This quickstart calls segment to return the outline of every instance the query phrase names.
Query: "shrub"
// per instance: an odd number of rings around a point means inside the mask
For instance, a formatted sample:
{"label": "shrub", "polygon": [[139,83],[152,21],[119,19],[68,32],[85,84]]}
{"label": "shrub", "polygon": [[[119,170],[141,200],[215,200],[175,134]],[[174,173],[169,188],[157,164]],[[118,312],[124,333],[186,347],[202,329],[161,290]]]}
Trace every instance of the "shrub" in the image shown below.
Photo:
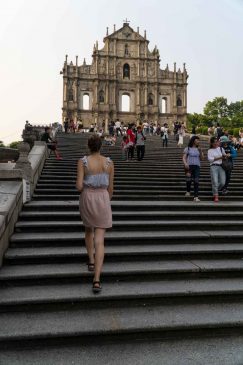
{"label": "shrub", "polygon": [[233,128],[233,134],[235,137],[239,137],[239,132],[240,128]]}

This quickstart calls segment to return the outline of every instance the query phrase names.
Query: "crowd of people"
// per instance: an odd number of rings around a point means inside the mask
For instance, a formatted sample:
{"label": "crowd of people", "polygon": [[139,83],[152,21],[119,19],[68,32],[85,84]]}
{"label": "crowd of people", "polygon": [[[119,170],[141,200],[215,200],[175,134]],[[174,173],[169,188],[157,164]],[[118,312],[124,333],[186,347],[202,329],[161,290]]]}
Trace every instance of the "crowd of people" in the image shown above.
{"label": "crowd of people", "polygon": [[[207,154],[207,158],[210,165],[210,172],[212,188],[212,193],[214,202],[219,202],[219,195],[225,195],[229,193],[229,187],[231,176],[234,166],[234,162],[237,157],[239,149],[242,147],[242,142],[237,138],[224,134],[219,137],[213,136],[210,139],[210,145]],[[200,146],[200,139],[198,135],[193,135],[190,140],[188,146],[184,149],[183,156],[183,161],[185,170],[186,182],[186,191],[185,196],[190,198],[191,190],[192,181],[194,185],[194,202],[200,202],[199,196],[199,188],[200,170],[201,162],[204,158],[204,154]]]}
{"label": "crowd of people", "polygon": [[[111,228],[112,224],[111,200],[113,192],[114,170],[113,162],[108,158],[100,154],[100,150],[103,142],[101,136],[94,132],[89,138],[88,145],[90,152],[89,156],[85,156],[78,161],[78,168],[76,186],[80,193],[80,213],[85,229],[85,241],[88,258],[88,270],[94,273],[92,289],[94,293],[99,293],[102,289],[100,278],[104,259],[104,240],[106,229]],[[210,139],[210,144],[207,154],[207,159],[209,163],[212,187],[213,198],[214,202],[219,202],[219,194],[225,195],[229,192],[228,188],[230,181],[235,159],[241,146],[241,142],[224,134],[219,137],[213,136]],[[188,144],[183,153],[183,161],[185,170],[186,182],[186,197],[191,197],[192,182],[194,186],[193,202],[200,202],[199,195],[200,169],[202,160],[206,158],[205,154],[200,146],[200,137],[193,132]],[[113,132],[110,131],[109,138],[114,138],[114,142],[119,134],[122,138],[121,146],[124,161],[134,158],[135,145],[136,146],[137,158],[140,162],[144,158],[146,135],[152,132],[146,125],[137,125],[130,123],[126,129],[122,128],[122,125],[117,124],[117,128],[113,128]],[[166,123],[160,129],[160,134],[164,146],[166,146],[169,132],[169,128]],[[185,129],[183,125],[175,122],[173,132],[176,140],[178,135],[185,133]],[[184,141],[180,141],[182,145]]]}

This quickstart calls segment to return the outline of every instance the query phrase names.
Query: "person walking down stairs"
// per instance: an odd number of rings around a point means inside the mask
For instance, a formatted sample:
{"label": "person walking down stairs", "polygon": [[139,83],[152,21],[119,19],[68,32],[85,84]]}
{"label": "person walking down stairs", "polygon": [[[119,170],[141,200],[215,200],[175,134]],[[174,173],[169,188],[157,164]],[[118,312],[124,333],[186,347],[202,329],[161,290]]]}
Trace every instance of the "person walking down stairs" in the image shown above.
{"label": "person walking down stairs", "polygon": [[204,158],[203,153],[200,147],[199,146],[200,140],[198,136],[192,136],[189,142],[188,147],[185,148],[183,154],[183,161],[185,169],[186,181],[186,192],[185,196],[188,197],[190,196],[191,186],[193,180],[194,186],[194,201],[196,202],[200,202],[200,200],[198,196],[199,192],[199,186],[200,170],[201,160]]}
{"label": "person walking down stairs", "polygon": [[90,152],[90,156],[85,156],[78,161],[78,168],[76,186],[80,194],[79,204],[81,217],[85,230],[85,243],[88,255],[88,271],[94,271],[93,286],[93,292],[97,293],[101,291],[101,284],[100,279],[104,258],[104,240],[106,228],[107,229],[112,227],[112,218],[111,205],[110,201],[112,197],[113,191],[114,168],[113,163],[110,159],[103,156],[100,153],[102,142],[101,138],[96,135],[92,135],[88,141],[88,145]]}
{"label": "person walking down stairs", "polygon": [[213,198],[214,202],[218,202],[219,201],[218,194],[219,190],[220,190],[225,186],[226,176],[225,172],[222,166],[223,160],[228,158],[231,155],[225,153],[224,149],[219,146],[220,145],[220,141],[218,141],[216,137],[211,137],[210,142],[210,147],[208,151],[208,160],[210,163],[210,169],[212,188]]}
{"label": "person walking down stairs", "polygon": [[51,128],[49,127],[45,127],[45,131],[41,137],[41,141],[46,142],[48,149],[49,149],[54,152],[55,155],[57,160],[62,160],[62,157],[61,157],[59,152],[57,148],[57,142],[53,140],[50,134],[51,134]]}
{"label": "person walking down stairs", "polygon": [[184,142],[184,138],[186,133],[185,128],[184,122],[182,122],[179,129],[178,130],[178,137],[179,135],[178,142],[178,147],[182,147]]}

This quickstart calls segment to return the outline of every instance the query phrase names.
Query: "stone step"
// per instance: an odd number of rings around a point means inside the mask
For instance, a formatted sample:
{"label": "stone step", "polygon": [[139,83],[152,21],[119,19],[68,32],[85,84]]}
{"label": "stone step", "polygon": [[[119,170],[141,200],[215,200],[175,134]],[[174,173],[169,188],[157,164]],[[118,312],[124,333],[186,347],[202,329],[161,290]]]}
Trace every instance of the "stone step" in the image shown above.
{"label": "stone step", "polygon": [[[91,280],[94,274],[87,270],[87,266],[84,262],[72,263],[67,262],[65,263],[57,263],[18,265],[5,265],[0,272],[0,281],[2,285],[13,282],[27,281],[32,282],[39,281],[43,282],[47,280],[51,280],[59,283],[65,280],[71,281],[77,279],[78,279],[81,284],[82,281],[86,282]],[[165,277],[174,274],[179,274],[180,276],[200,272],[199,266],[187,260],[157,259],[152,260],[144,258],[143,261],[111,262],[106,262],[103,269],[102,274],[103,280],[123,280],[132,276],[136,275],[143,278],[148,277]],[[217,260],[218,267],[217,271],[225,272],[225,268],[229,271],[242,270],[239,260],[234,259],[234,260],[223,261],[220,267],[220,260]],[[212,267],[205,271],[208,272],[213,271]]]}
{"label": "stone step", "polygon": [[[169,194],[167,193],[161,194],[154,194],[150,193],[146,194],[136,194],[132,193],[128,194],[122,194],[114,193],[113,198],[118,201],[132,199],[130,200],[145,201],[156,201],[158,200],[163,201],[167,199],[178,202],[185,201],[184,193],[178,194],[173,193]],[[45,194],[33,194],[33,198],[36,200],[64,200],[64,199],[69,200],[74,200],[78,198],[78,194],[49,194],[51,195]],[[222,198],[222,202],[225,201],[239,201],[242,197],[242,195],[230,194],[232,195],[227,195]],[[206,201],[212,201],[212,196],[208,193],[207,195],[206,191],[204,195],[203,193],[200,195],[200,199]]]}
{"label": "stone step", "polygon": [[118,301],[124,305],[127,300],[138,300],[138,304],[145,299],[159,299],[166,301],[180,298],[181,302],[190,297],[215,297],[215,300],[221,301],[223,296],[228,296],[233,295],[234,297],[243,295],[243,278],[197,278],[166,280],[144,280],[136,277],[127,281],[103,282],[104,290],[98,296],[94,296],[91,290],[91,283],[52,284],[40,284],[5,287],[0,288],[0,311],[12,311],[19,306],[31,305],[33,311],[33,306],[41,305],[43,309],[51,304],[55,304],[56,310],[60,304],[77,303],[84,304],[87,308],[89,304],[94,304],[108,302],[110,307],[111,302]]}
{"label": "stone step", "polygon": [[148,364],[161,365],[161,359],[163,359],[163,365],[193,365],[197,364],[218,365],[240,364],[243,354],[242,341],[243,343],[243,336],[236,330],[231,332],[229,336],[225,336],[215,329],[211,331],[210,336],[206,331],[206,335],[201,329],[200,335],[190,332],[190,335],[180,338],[173,333],[173,337],[162,339],[147,336],[146,331],[143,336],[136,333],[136,338],[125,334],[121,341],[108,341],[107,337],[99,338],[99,345],[89,342],[65,339],[48,346],[40,340],[36,345],[32,342],[30,349],[27,342],[25,347],[22,342],[20,346],[15,343],[14,347],[10,350],[6,349],[1,351],[0,357],[4,365],[40,365],[39,359],[42,359],[43,364],[59,365],[76,364],[81,358],[83,364],[90,365],[96,364],[98,359],[100,365]]}
{"label": "stone step", "polygon": [[183,332],[187,330],[195,330],[200,333],[200,330],[207,329],[209,334],[212,329],[222,329],[238,327],[242,330],[243,322],[242,318],[243,304],[236,302],[231,302],[223,301],[219,303],[210,302],[206,303],[164,304],[156,303],[150,306],[145,301],[139,305],[124,306],[100,308],[98,312],[96,308],[80,309],[76,308],[65,310],[35,311],[27,313],[16,312],[0,313],[0,322],[2,330],[0,334],[0,342],[23,341],[33,340],[38,341],[44,338],[49,340],[62,337],[66,338],[70,337],[80,339],[90,336],[102,337],[109,335],[116,339],[121,333],[132,334],[144,332],[155,334],[161,337],[168,337],[168,333],[178,331],[183,337]]}
{"label": "stone step", "polygon": [[[128,243],[123,245],[117,245],[116,242],[107,246],[105,250],[106,254],[106,261],[115,261],[122,260],[124,261],[129,259],[133,260],[137,258],[143,259],[151,257],[152,259],[168,257],[191,257],[201,258],[206,256],[210,258],[214,257],[221,258],[223,257],[228,258],[237,257],[241,259],[243,254],[243,243],[235,243],[231,241],[227,243],[220,243],[214,242],[214,244],[205,242],[201,243],[194,242],[190,243],[169,243],[171,244],[163,243],[151,244],[150,242],[137,245]],[[71,246],[68,242],[66,246],[58,247],[53,247],[49,246],[45,247],[22,247],[18,248],[10,247],[5,255],[5,262],[12,264],[38,263],[59,262],[81,261],[86,263],[87,259],[87,252],[83,245]]]}
{"label": "stone step", "polygon": [[[218,239],[243,239],[243,230],[232,231],[226,227],[222,230],[218,231],[214,229],[200,230],[193,230],[187,231],[183,230],[159,231],[148,230],[144,232],[139,230],[135,231],[129,231],[129,237],[125,231],[110,231],[106,232],[106,244],[115,241],[122,244],[125,242],[136,242],[134,243],[145,241],[155,242],[160,241],[169,241],[174,243],[178,241],[189,240],[196,240],[203,239],[201,240]],[[39,243],[43,244],[46,243],[53,244],[57,242],[61,243],[66,241],[73,242],[81,242],[84,238],[84,232],[42,232],[44,231],[36,233],[14,233],[9,241],[13,244],[30,243],[35,241],[35,244]]]}
{"label": "stone step", "polygon": [[[112,215],[114,220],[125,220],[129,218],[133,219],[137,218],[148,221],[148,225],[151,220],[165,219],[169,218],[174,221],[181,219],[188,220],[192,221],[199,220],[215,219],[215,211],[211,211],[205,209],[205,211],[201,211],[203,210],[193,212],[184,210],[185,211],[178,211],[174,210],[168,211],[158,211],[152,210],[136,211],[138,210],[113,211]],[[52,220],[63,221],[67,221],[80,220],[80,213],[76,209],[72,211],[50,211],[52,210],[39,211],[33,210],[35,211],[25,210],[19,213],[19,221],[48,221]],[[234,220],[243,219],[243,211],[228,211],[230,212],[222,211],[217,211],[217,219],[222,218],[230,221]]]}
{"label": "stone step", "polygon": [[[136,185],[135,183],[133,187],[131,187],[128,185],[122,185],[114,183],[114,195],[119,194],[139,194],[137,193],[146,194],[154,194],[158,195],[167,193],[167,195],[180,194],[185,198],[185,183],[177,184],[169,186],[168,185],[154,186],[152,187],[144,185]],[[56,184],[56,188],[53,183],[53,186],[39,185],[35,190],[35,195],[49,195],[64,194],[79,195],[80,193],[73,184],[69,186]],[[201,184],[199,194],[200,196],[207,195],[211,195],[212,188],[210,184]],[[243,187],[235,187],[231,186],[231,188],[227,195],[229,196],[238,195],[243,191]],[[191,192],[193,195],[193,188]]]}
{"label": "stone step", "polygon": [[[127,200],[117,201],[113,200],[111,201],[112,211],[123,210],[127,211],[128,208],[130,210],[143,211],[148,209],[152,212],[165,212],[173,210],[179,211],[190,211],[195,212],[195,203],[190,200],[185,199],[179,203],[175,201],[170,201],[166,200],[162,201],[137,201]],[[24,211],[42,211],[47,209],[47,207],[49,211],[67,211],[74,210],[78,211],[79,201],[75,195],[75,200],[70,200],[66,201],[62,200],[58,201],[59,200],[42,201],[34,200],[25,204],[24,207]],[[224,202],[223,200],[216,204],[211,201],[204,201],[199,203],[201,204],[196,204],[196,212],[204,211],[215,212],[221,211],[222,212],[229,212],[229,214],[236,212],[243,212],[243,203],[240,198],[238,201],[230,201]]]}
{"label": "stone step", "polygon": [[[155,231],[160,230],[166,231],[173,230],[187,231],[192,230],[206,230],[208,229],[219,230],[223,229],[229,231],[241,229],[243,226],[243,220],[234,220],[230,222],[228,219],[224,220],[213,219],[203,220],[197,220],[193,221],[187,220],[155,220],[147,222],[147,220],[134,220],[115,220],[113,223],[113,231],[144,231],[151,230]],[[82,232],[84,229],[83,223],[79,220],[66,222],[60,221],[44,221],[36,222],[38,221],[17,222],[15,228],[15,232],[43,232],[43,230],[46,232]]]}
{"label": "stone step", "polygon": [[[102,342],[106,345],[117,341],[119,351],[124,340],[139,338],[152,346],[157,338],[197,336],[235,333],[237,326],[242,333],[243,263],[243,205],[242,201],[243,153],[236,161],[230,187],[230,194],[222,198],[218,205],[211,201],[211,188],[208,161],[203,161],[201,169],[201,187],[202,202],[194,204],[191,197],[185,200],[185,178],[182,161],[183,148],[177,148],[175,140],[171,140],[169,149],[162,149],[160,137],[147,137],[145,160],[141,162],[134,161],[127,163],[122,159],[119,139],[115,147],[103,147],[102,153],[111,157],[115,165],[115,192],[112,204],[114,228],[106,233],[105,245],[106,255],[102,277],[103,291],[95,297],[91,289],[93,274],[87,270],[87,256],[78,207],[78,193],[75,187],[78,159],[87,153],[87,136],[62,134],[58,145],[65,160],[57,161],[53,154],[46,162],[32,201],[25,204],[4,259],[4,265],[0,273],[0,335],[1,347],[5,348],[5,358],[13,365],[14,352],[18,348],[28,348],[20,359],[26,365],[26,359],[32,346],[42,348],[46,355],[41,352],[36,361],[54,365],[53,353],[54,343],[58,343],[57,352],[62,355],[64,347],[74,341],[75,346],[82,344],[87,356],[71,361],[68,355],[61,358],[57,365],[81,362],[86,364],[90,354],[89,342],[99,349]],[[117,360],[124,360],[123,364],[138,363],[138,352],[133,362],[125,361],[124,356],[109,357],[112,362],[118,364]],[[142,359],[141,363],[160,364],[164,356],[157,358],[152,354],[147,362]],[[180,353],[178,365],[189,365],[188,358],[196,358],[187,354],[184,358]],[[201,142],[206,154],[209,142]],[[34,358],[29,356],[30,365],[35,365]],[[106,354],[99,358],[100,365]],[[98,356],[92,363],[97,363]],[[204,356],[203,361],[209,365]]]}
{"label": "stone step", "polygon": [[[162,279],[186,278],[191,277],[195,278],[208,276],[212,277],[242,277],[243,269],[243,263],[241,258],[217,259],[202,259],[196,258],[188,260],[183,258],[173,259],[154,259],[149,257],[142,260],[105,262],[102,274],[102,281],[129,280],[135,276],[143,280],[150,278],[151,280]],[[92,281],[93,273],[89,272],[85,263],[81,262],[67,263],[57,262],[58,263],[15,265],[5,265],[0,272],[0,281],[2,286],[7,284],[7,286],[13,283],[19,284],[25,282],[32,284],[36,282],[41,283],[49,282],[60,283],[78,281],[79,283]]]}
{"label": "stone step", "polygon": [[[147,186],[148,186],[148,183],[152,182],[151,186],[155,186],[157,185],[161,186],[163,182],[163,184],[181,184],[185,185],[185,177],[183,178],[181,177],[176,180],[172,177],[144,177],[142,181],[141,180],[139,176],[135,177],[125,176],[121,177],[121,175],[118,180],[115,176],[115,183],[119,182],[119,184],[129,184],[129,186],[133,186],[133,182],[138,182]],[[51,180],[50,177],[43,177],[39,179],[38,184],[48,184],[52,185],[56,183],[57,184],[67,184],[71,185],[71,184],[75,185],[76,181],[76,178],[72,178],[63,176],[63,178],[56,179],[55,181]],[[238,178],[234,175],[232,175],[232,179],[230,183],[231,186],[237,186],[237,185],[241,186],[242,179]],[[203,184],[210,182],[209,177],[210,176],[202,176],[200,179],[200,186]]]}

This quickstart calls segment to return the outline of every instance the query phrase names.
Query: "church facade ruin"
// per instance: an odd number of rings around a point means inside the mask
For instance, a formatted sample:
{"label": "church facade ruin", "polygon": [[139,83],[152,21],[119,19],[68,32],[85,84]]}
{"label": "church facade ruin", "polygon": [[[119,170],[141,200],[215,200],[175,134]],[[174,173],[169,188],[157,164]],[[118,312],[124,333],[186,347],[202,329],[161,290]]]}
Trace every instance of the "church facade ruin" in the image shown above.
{"label": "church facade ruin", "polygon": [[84,127],[95,123],[100,124],[105,123],[106,129],[109,121],[118,119],[126,124],[127,122],[151,121],[162,124],[174,122],[175,120],[186,121],[187,109],[187,83],[188,75],[184,63],[182,71],[176,68],[176,62],[173,70],[169,70],[168,64],[165,69],[160,69],[160,55],[156,45],[151,52],[145,30],[143,37],[139,32],[139,27],[135,32],[130,26],[126,19],[121,29],[116,30],[114,25],[114,30],[110,35],[107,27],[107,33],[104,39],[104,47],[99,49],[97,41],[93,48],[92,65],[87,65],[85,59],[82,65],[78,65],[78,59],[76,55],[76,63],[68,62],[67,55],[61,74],[63,74],[63,103],[62,112],[63,120],[67,118],[75,120],[82,120]]}

